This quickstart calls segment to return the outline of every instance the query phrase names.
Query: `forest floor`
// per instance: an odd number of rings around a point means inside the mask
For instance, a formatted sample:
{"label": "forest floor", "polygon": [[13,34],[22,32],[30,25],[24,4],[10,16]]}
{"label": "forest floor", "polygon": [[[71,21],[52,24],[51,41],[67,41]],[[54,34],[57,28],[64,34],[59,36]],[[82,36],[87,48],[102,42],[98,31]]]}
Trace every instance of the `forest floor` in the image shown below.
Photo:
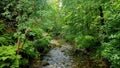
{"label": "forest floor", "polygon": [[73,54],[74,50],[73,45],[69,45],[71,44],[67,42],[63,39],[53,38],[50,43],[51,48],[52,47],[49,52],[44,55],[42,59],[43,60],[38,61],[37,59],[36,63],[35,61],[31,67],[32,68],[105,68],[105,64],[97,61],[97,62],[94,60],[90,59],[90,57],[88,55],[80,53],[82,54],[78,55],[80,56]]}

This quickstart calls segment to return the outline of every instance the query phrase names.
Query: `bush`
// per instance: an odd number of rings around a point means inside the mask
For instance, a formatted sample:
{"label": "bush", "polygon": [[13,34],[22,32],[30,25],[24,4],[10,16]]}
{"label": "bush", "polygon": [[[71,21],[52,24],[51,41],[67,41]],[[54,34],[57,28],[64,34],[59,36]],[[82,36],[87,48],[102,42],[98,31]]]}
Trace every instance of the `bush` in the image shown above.
{"label": "bush", "polygon": [[21,56],[20,55],[16,55],[16,47],[14,46],[1,46],[0,49],[0,68],[19,68],[20,62],[19,63]]}
{"label": "bush", "polygon": [[75,39],[76,44],[78,47],[79,48],[90,48],[95,46],[95,42],[94,37],[93,37],[89,35],[83,36],[81,35],[76,38]]}
{"label": "bush", "polygon": [[107,58],[110,63],[111,61],[111,67],[115,68],[119,68],[120,66],[120,49],[118,48],[120,48],[119,44],[120,44],[117,40],[111,40],[110,42],[104,43],[103,43],[101,47],[102,47],[101,55],[106,58]]}

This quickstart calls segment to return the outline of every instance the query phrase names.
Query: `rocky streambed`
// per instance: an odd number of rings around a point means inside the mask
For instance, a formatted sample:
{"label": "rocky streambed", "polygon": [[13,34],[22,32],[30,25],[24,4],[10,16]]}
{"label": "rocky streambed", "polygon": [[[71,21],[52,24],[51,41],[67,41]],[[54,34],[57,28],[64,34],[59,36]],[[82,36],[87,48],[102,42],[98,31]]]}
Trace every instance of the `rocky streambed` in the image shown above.
{"label": "rocky streambed", "polygon": [[51,41],[51,45],[49,46],[53,47],[48,53],[44,55],[42,60],[34,62],[32,66],[30,67],[33,68],[106,68],[104,62],[92,60],[88,57],[90,56],[84,55],[78,56],[74,56],[73,52],[72,54],[73,50],[73,49],[71,45],[67,43],[62,39],[54,39]]}

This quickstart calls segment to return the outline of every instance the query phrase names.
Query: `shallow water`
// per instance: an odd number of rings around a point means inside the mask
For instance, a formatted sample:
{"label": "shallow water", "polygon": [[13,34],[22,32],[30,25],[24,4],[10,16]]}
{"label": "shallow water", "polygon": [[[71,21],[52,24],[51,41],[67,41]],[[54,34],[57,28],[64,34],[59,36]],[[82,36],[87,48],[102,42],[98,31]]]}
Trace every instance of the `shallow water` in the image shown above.
{"label": "shallow water", "polygon": [[[46,66],[43,66],[43,68],[73,68],[71,67],[72,65],[72,61],[73,61],[69,55],[65,54],[65,52],[67,49],[63,47],[56,47],[54,48],[48,52],[46,56],[43,58],[42,62],[45,63],[43,62],[47,62],[50,64]],[[64,48],[64,49],[63,50],[63,48]],[[64,50],[65,50],[65,51],[64,52]]]}
{"label": "shallow water", "polygon": [[[45,55],[44,56],[39,65],[36,66],[38,67],[34,67],[34,66],[31,68],[105,68],[104,62],[103,64],[100,62],[101,63],[97,62],[97,63],[90,59],[89,56],[85,55],[78,56],[74,56],[72,52],[73,49],[71,45],[67,44],[63,39],[57,40],[55,39],[51,41],[51,45],[49,46],[54,47]],[[59,43],[59,46],[55,44],[58,43]],[[38,62],[39,63],[34,63],[36,64],[40,63]]]}

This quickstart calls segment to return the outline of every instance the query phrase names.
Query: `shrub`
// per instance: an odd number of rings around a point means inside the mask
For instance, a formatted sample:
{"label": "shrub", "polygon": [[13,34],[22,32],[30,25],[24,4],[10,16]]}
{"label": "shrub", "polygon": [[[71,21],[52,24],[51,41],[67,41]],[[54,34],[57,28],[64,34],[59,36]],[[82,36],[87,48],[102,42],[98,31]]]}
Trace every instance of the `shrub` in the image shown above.
{"label": "shrub", "polygon": [[1,46],[0,49],[0,68],[19,68],[20,62],[19,63],[21,56],[20,55],[16,55],[16,47],[14,46]]}
{"label": "shrub", "polygon": [[94,37],[93,37],[89,35],[84,36],[80,35],[82,36],[79,36],[76,38],[75,39],[76,42],[78,47],[81,48],[87,48],[94,47],[95,41],[94,42]]}

